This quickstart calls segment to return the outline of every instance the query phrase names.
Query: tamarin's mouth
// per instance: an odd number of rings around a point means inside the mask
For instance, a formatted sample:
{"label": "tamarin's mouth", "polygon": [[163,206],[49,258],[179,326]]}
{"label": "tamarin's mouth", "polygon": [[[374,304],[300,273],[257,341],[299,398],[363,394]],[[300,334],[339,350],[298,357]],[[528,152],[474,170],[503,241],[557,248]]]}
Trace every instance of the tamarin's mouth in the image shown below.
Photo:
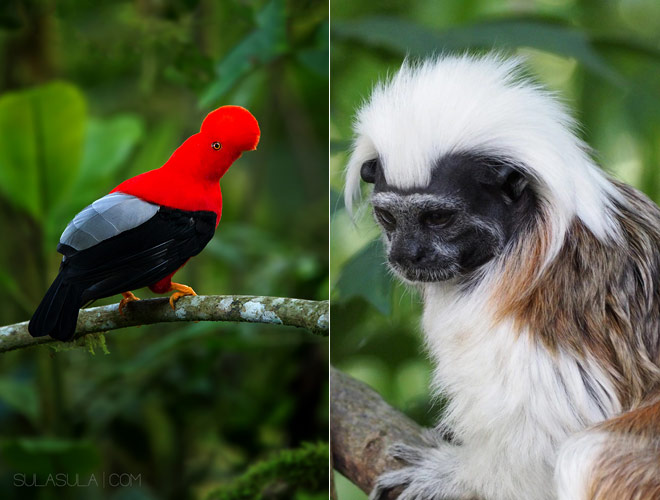
{"label": "tamarin's mouth", "polygon": [[446,281],[455,277],[458,273],[458,269],[453,266],[443,269],[420,267],[401,267],[400,265],[390,262],[389,265],[393,272],[408,282],[421,282],[425,283],[432,282],[439,282]]}

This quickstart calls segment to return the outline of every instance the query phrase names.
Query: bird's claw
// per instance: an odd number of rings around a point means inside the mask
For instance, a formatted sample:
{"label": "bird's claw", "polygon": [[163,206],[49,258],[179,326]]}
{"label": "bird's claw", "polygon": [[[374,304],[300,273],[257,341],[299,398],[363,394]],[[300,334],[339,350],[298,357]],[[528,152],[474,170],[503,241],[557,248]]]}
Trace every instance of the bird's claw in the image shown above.
{"label": "bird's claw", "polygon": [[135,301],[139,301],[140,299],[131,292],[129,291],[127,292],[122,292],[123,297],[118,306],[118,310],[121,316],[124,316],[124,309],[129,302]]}
{"label": "bird's claw", "polygon": [[175,302],[180,298],[184,296],[196,296],[196,293],[191,287],[184,285],[176,283],[172,283],[172,290],[176,291],[170,297],[169,301],[170,305],[173,310],[175,309]]}

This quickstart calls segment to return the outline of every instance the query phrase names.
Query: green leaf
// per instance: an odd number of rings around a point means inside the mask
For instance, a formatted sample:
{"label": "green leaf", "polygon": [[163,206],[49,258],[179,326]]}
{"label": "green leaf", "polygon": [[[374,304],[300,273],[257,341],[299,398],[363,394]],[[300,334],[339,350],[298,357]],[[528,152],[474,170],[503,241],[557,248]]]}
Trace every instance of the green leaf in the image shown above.
{"label": "green leaf", "polygon": [[81,473],[91,473],[99,465],[99,453],[93,444],[85,441],[79,441],[44,437],[42,438],[27,438],[9,439],[0,443],[0,452],[5,462],[14,469],[27,474]]}
{"label": "green leaf", "polygon": [[352,140],[338,139],[332,139],[330,142],[330,154],[332,155],[340,153],[345,153],[350,152],[352,144]]}
{"label": "green leaf", "polygon": [[0,191],[7,200],[11,202],[14,207],[25,210],[36,218],[42,214],[42,207],[40,201],[40,181],[37,166],[37,158],[35,142],[34,123],[30,101],[26,94],[11,93],[0,98]]}
{"label": "green leaf", "polygon": [[319,26],[315,38],[315,42],[313,47],[302,50],[297,53],[297,57],[300,62],[314,73],[321,77],[327,78],[329,74],[329,22],[326,21]]}
{"label": "green leaf", "polygon": [[203,93],[200,99],[200,107],[205,108],[217,101],[233,88],[235,84],[251,71],[270,62],[288,51],[288,46],[286,28],[286,12],[284,0],[270,0],[256,16],[257,28],[246,36],[241,42],[220,61],[216,67],[217,78]]}
{"label": "green leaf", "polygon": [[23,17],[21,14],[21,9],[20,0],[5,0],[0,3],[0,27],[7,30],[20,28],[23,22],[25,22]]}
{"label": "green leaf", "polygon": [[319,76],[327,78],[329,73],[329,62],[327,50],[311,49],[307,49],[302,51],[298,52],[297,57],[300,62],[306,67]]}
{"label": "green leaf", "polygon": [[36,424],[38,419],[39,406],[37,394],[35,388],[35,384],[24,381],[20,381],[5,377],[6,378],[0,379],[0,400],[13,409],[30,420],[32,423]]}
{"label": "green leaf", "polygon": [[352,298],[359,297],[364,299],[385,315],[389,315],[391,310],[392,294],[392,283],[386,272],[384,261],[384,253],[381,241],[377,239],[367,245],[353,256],[344,266],[337,283],[336,288],[342,301],[346,301]]}
{"label": "green leaf", "polygon": [[146,139],[141,145],[137,152],[134,160],[128,173],[127,177],[133,176],[162,166],[181,143],[181,124],[172,120],[163,120],[152,130],[148,131]]}
{"label": "green leaf", "polygon": [[344,202],[344,197],[342,193],[331,187],[330,192],[330,212],[333,217],[337,212],[346,208]]}
{"label": "green leaf", "polygon": [[46,221],[46,229],[48,245],[53,246],[64,228],[73,215],[99,197],[104,195],[114,187],[113,181],[117,176],[117,172],[125,163],[144,133],[143,121],[135,115],[125,114],[102,120],[93,118],[89,120],[80,169],[69,193],[58,205],[47,214]]}
{"label": "green leaf", "polygon": [[77,174],[82,153],[86,118],[86,104],[81,92],[74,86],[60,81],[27,90],[5,94],[0,100],[0,192],[15,207],[26,211],[39,221],[67,192]]}
{"label": "green leaf", "polygon": [[27,313],[32,313],[35,306],[29,298],[24,293],[22,288],[13,276],[6,270],[0,268],[0,288],[5,292],[3,293],[10,295]]}
{"label": "green leaf", "polygon": [[483,49],[529,47],[577,59],[588,69],[615,84],[623,85],[623,78],[602,58],[588,34],[561,22],[531,16],[525,17],[505,18],[458,27],[442,32],[437,32],[411,22],[396,18],[384,17],[370,17],[355,21],[333,22],[333,36],[392,51],[403,55],[407,54],[422,57],[447,51],[462,52],[468,49]]}
{"label": "green leaf", "polygon": [[660,50],[653,46],[637,40],[604,36],[602,37],[594,37],[592,43],[600,52],[613,51],[623,51],[632,55],[648,57],[657,61],[660,61]]}
{"label": "green leaf", "polygon": [[144,128],[142,120],[137,115],[123,114],[104,120],[94,119],[90,120],[81,166],[80,174],[76,180],[75,187],[84,189],[89,188],[109,189],[115,186],[109,186],[108,182],[114,178],[118,169],[122,166],[144,134]]}

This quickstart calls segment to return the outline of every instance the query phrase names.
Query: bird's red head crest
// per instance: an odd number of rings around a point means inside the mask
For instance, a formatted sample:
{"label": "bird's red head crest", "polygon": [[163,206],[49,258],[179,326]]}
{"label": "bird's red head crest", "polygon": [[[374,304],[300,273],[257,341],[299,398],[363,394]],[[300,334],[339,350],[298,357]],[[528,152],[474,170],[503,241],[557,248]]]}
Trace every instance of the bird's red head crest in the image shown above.
{"label": "bird's red head crest", "polygon": [[203,122],[199,133],[212,144],[219,143],[213,147],[221,148],[226,147],[237,152],[241,152],[255,150],[259,141],[260,135],[260,131],[258,123],[254,116],[247,110],[239,106],[233,106],[223,106],[213,111],[207,115]]}

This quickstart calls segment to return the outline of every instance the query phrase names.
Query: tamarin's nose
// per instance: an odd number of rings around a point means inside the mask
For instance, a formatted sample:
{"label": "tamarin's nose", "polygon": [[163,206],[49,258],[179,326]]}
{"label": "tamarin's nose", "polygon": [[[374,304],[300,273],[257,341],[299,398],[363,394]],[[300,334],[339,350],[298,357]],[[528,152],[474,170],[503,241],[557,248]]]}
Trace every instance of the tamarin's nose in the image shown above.
{"label": "tamarin's nose", "polygon": [[391,261],[402,266],[418,265],[423,261],[426,254],[424,246],[414,239],[407,239],[397,243],[392,246],[389,257]]}

